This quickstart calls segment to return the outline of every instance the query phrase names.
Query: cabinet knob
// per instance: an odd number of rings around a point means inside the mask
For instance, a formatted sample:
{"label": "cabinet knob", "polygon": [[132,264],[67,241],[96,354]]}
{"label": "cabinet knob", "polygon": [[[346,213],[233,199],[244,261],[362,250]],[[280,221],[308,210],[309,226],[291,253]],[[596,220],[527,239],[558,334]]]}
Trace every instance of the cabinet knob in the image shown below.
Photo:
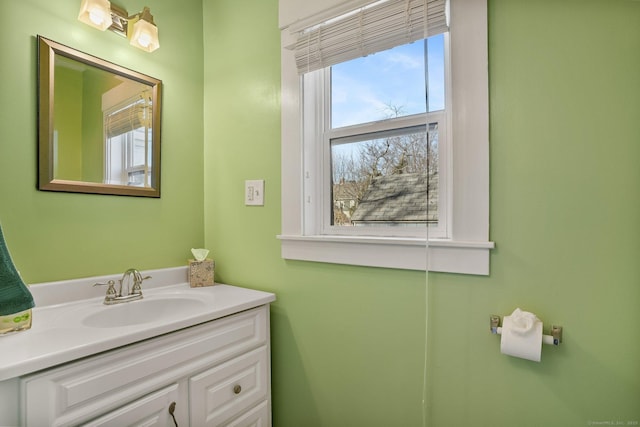
{"label": "cabinet knob", "polygon": [[239,394],[242,390],[241,386],[239,385],[235,385],[233,389],[233,391],[235,394]]}

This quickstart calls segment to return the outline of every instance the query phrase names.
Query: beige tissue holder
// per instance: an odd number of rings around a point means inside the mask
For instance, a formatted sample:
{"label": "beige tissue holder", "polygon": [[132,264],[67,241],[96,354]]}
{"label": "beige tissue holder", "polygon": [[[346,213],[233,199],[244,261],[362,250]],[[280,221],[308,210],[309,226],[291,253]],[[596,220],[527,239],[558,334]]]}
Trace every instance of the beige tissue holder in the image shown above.
{"label": "beige tissue holder", "polygon": [[199,261],[191,259],[189,262],[189,282],[191,287],[195,287],[214,286],[214,274],[215,262],[210,259]]}

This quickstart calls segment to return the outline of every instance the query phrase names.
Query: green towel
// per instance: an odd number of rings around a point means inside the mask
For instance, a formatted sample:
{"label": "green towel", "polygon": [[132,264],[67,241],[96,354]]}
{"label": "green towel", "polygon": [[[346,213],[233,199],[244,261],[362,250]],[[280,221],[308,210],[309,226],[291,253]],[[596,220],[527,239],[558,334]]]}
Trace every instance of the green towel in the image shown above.
{"label": "green towel", "polygon": [[32,295],[22,279],[14,265],[5,242],[1,226],[0,227],[0,315],[3,316],[21,312],[34,307],[35,305]]}

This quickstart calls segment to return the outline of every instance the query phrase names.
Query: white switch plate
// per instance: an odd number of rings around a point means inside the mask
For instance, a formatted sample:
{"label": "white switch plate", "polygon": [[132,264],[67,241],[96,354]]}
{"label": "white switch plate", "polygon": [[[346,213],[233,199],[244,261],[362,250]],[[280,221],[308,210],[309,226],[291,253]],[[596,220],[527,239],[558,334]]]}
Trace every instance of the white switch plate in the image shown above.
{"label": "white switch plate", "polygon": [[250,206],[264,206],[264,180],[245,180],[245,205]]}

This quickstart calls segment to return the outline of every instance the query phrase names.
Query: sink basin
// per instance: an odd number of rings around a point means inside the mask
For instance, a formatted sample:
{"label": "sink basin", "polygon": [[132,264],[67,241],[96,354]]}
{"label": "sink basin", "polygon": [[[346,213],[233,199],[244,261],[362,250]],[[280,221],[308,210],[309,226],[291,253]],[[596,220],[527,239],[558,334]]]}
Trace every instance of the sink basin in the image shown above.
{"label": "sink basin", "polygon": [[88,315],[82,319],[82,325],[97,328],[109,328],[136,325],[157,321],[159,319],[188,317],[195,311],[203,309],[206,304],[198,299],[179,297],[172,297],[153,299],[145,299],[134,301],[121,303],[116,305],[101,307],[100,311],[95,312]]}

